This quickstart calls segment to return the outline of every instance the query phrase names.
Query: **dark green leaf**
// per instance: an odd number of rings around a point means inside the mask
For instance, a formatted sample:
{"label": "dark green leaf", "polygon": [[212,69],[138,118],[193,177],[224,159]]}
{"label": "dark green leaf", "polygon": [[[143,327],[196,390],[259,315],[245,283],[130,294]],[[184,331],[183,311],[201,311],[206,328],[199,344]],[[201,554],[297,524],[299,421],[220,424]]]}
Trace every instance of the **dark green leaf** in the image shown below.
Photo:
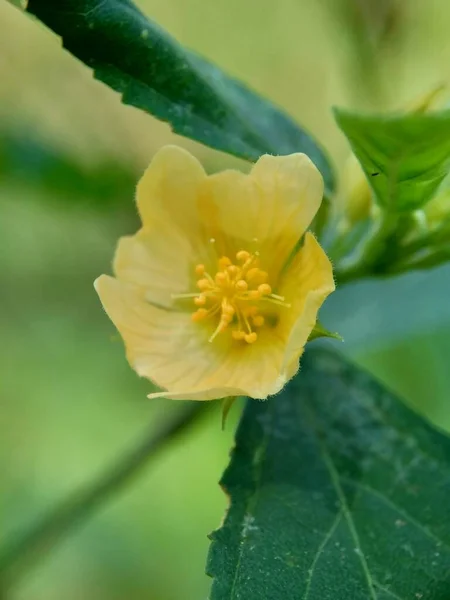
{"label": "dark green leaf", "polygon": [[213,534],[207,570],[214,578],[210,600],[449,600],[450,590],[450,440],[430,426],[369,377],[337,356],[323,350],[306,352],[300,373],[281,394],[265,402],[249,401],[240,424],[231,462],[221,483],[231,498],[231,505],[223,526]]}
{"label": "dark green leaf", "polygon": [[142,109],[171,124],[175,132],[236,156],[255,161],[263,153],[286,154],[299,151],[308,154],[322,173],[329,193],[333,186],[333,176],[328,159],[312,138],[291,119],[268,101],[253,92],[240,83],[228,77],[216,67],[193,53],[184,49],[160,27],[146,18],[130,0],[29,0],[27,9],[62,37],[65,48],[93,69],[97,78],[122,94],[124,102]]}
{"label": "dark green leaf", "polygon": [[367,116],[355,114],[335,108],[335,117],[339,126],[349,140],[352,150],[360,162],[379,204],[389,211],[406,211],[418,209],[430,200],[445,177],[450,170],[450,110],[435,113],[421,114],[405,114],[394,116]]}

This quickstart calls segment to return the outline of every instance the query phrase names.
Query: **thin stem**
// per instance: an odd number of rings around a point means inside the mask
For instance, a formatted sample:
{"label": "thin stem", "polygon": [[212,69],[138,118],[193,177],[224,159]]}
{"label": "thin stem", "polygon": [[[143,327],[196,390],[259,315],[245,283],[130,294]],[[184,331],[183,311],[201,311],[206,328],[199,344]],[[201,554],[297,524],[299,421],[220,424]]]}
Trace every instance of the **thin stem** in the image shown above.
{"label": "thin stem", "polygon": [[200,415],[206,412],[205,403],[193,402],[176,411],[174,415],[161,425],[160,429],[153,434],[154,427],[141,438],[134,448],[122,457],[91,483],[67,497],[47,515],[0,556],[0,596],[34,564],[45,557],[67,535],[77,526],[85,521],[143,470],[148,461],[195,422]]}
{"label": "thin stem", "polygon": [[441,227],[434,231],[429,232],[417,238],[402,246],[402,251],[405,257],[407,258],[424,249],[438,245],[442,242],[447,240],[450,236],[450,229],[448,224],[446,227]]}
{"label": "thin stem", "polygon": [[394,263],[389,271],[388,275],[396,275],[407,271],[425,269],[433,268],[449,260],[450,258],[450,247],[443,247],[443,248],[432,253],[428,253],[427,255],[410,260],[406,260],[398,263]]}

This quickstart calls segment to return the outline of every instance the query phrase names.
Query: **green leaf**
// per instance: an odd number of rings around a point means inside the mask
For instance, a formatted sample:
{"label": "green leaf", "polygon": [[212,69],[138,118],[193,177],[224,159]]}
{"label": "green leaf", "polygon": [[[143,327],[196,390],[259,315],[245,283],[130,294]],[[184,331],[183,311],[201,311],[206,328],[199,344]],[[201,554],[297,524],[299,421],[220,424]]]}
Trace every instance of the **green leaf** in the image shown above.
{"label": "green leaf", "polygon": [[144,110],[164,121],[168,121],[175,132],[236,156],[254,161],[263,153],[280,154],[303,152],[309,155],[323,175],[329,193],[333,187],[333,173],[327,157],[314,140],[290,118],[272,104],[225,74],[212,64],[185,49],[156,24],[148,20],[130,0],[29,0],[27,11],[36,16],[62,38],[64,47],[94,70],[95,76],[121,94],[124,102]]}
{"label": "green leaf", "polygon": [[299,374],[282,393],[266,402],[249,401],[240,424],[231,462],[222,479],[222,486],[232,499],[223,527],[214,532],[206,571],[214,578],[210,600],[447,600],[450,595],[450,439],[435,430],[372,379],[338,356],[322,350],[307,351]]}
{"label": "green leaf", "polygon": [[425,205],[433,196],[450,169],[450,110],[425,114],[405,114],[393,116],[367,116],[355,114],[336,108],[334,112],[337,123],[348,139],[352,149],[359,161],[373,190],[378,204],[387,210],[395,212],[415,210]]}

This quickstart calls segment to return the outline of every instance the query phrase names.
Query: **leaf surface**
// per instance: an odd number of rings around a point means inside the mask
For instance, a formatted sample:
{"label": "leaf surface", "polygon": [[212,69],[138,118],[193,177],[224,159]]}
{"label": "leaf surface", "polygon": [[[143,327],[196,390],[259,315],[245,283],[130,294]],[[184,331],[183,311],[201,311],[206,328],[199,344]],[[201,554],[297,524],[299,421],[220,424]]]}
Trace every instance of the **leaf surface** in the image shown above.
{"label": "leaf surface", "polygon": [[231,499],[231,505],[222,528],[214,532],[206,571],[214,578],[210,600],[449,600],[450,590],[450,439],[430,426],[371,378],[336,355],[323,350],[308,350],[304,358],[301,371],[281,394],[265,402],[249,401],[240,424],[231,461],[221,482]]}
{"label": "leaf surface", "polygon": [[331,166],[324,152],[309,134],[273,104],[225,74],[217,67],[190,51],[186,50],[154,22],[150,20],[129,0],[29,0],[27,9],[61,37],[65,48],[95,71],[95,77],[120,93],[124,102],[148,112],[161,120],[169,122],[175,132],[241,158],[256,161],[260,155],[265,153],[282,155],[297,152],[307,153],[323,174],[328,194],[334,186]]}
{"label": "leaf surface", "polygon": [[365,115],[356,114],[335,108],[335,119],[350,143],[352,150],[360,162],[379,205],[392,212],[399,212],[415,210],[422,207],[431,199],[450,170],[450,110],[424,114],[409,114],[389,116]]}

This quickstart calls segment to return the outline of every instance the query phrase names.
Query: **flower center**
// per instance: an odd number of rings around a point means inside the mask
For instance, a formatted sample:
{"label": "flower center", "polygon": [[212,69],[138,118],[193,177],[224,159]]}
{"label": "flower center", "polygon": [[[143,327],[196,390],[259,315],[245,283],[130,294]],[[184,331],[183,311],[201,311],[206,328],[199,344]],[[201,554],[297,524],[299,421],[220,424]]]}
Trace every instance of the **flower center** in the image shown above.
{"label": "flower center", "polygon": [[197,284],[199,292],[173,295],[173,299],[193,299],[194,303],[198,308],[192,315],[192,321],[200,322],[210,319],[218,319],[218,325],[209,339],[211,343],[218,335],[226,330],[230,330],[233,339],[243,341],[249,344],[256,342],[259,334],[254,330],[262,327],[265,323],[265,317],[260,313],[265,303],[269,303],[290,308],[283,297],[272,293],[272,289],[268,282],[268,273],[259,267],[259,256],[257,252],[253,254],[241,249],[236,255],[234,263],[229,257],[225,256],[218,260],[218,269],[214,276],[206,271],[205,265],[201,264],[196,265],[195,272],[198,277]]}

